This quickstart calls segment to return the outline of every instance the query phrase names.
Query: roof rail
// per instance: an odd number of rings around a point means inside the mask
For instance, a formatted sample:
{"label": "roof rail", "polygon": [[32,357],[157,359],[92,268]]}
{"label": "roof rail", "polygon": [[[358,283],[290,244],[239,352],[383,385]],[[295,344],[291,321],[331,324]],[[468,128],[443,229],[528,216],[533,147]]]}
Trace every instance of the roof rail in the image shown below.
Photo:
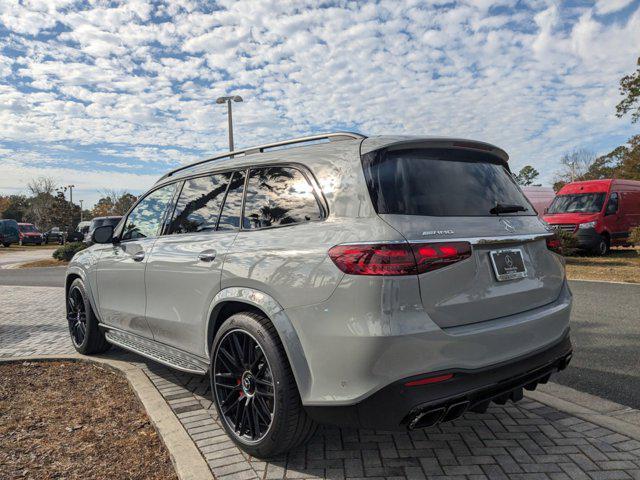
{"label": "roof rail", "polygon": [[257,153],[262,153],[267,150],[273,149],[280,147],[311,142],[315,142],[321,140],[337,141],[351,139],[363,139],[367,137],[358,133],[348,132],[334,132],[290,139],[262,145],[250,147],[240,150],[236,150],[213,157],[188,164],[175,169],[162,176],[158,181],[162,180],[173,175],[178,172],[187,169],[209,162],[226,158],[232,158],[239,155],[245,156]]}

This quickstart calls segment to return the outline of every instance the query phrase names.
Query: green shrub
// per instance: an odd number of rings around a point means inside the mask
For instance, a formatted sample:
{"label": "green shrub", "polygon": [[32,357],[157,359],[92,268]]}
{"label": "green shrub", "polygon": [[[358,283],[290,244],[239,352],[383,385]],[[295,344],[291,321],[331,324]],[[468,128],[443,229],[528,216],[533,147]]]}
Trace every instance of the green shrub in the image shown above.
{"label": "green shrub", "polygon": [[555,232],[561,243],[562,248],[562,252],[564,256],[574,256],[579,250],[579,246],[578,242],[576,238],[572,233],[558,229]]}
{"label": "green shrub", "polygon": [[53,258],[62,261],[70,261],[76,253],[88,247],[84,242],[71,242],[73,243],[68,243],[56,249],[52,254]]}
{"label": "green shrub", "polygon": [[630,233],[629,242],[635,245],[636,246],[640,246],[640,227],[636,227],[632,228]]}

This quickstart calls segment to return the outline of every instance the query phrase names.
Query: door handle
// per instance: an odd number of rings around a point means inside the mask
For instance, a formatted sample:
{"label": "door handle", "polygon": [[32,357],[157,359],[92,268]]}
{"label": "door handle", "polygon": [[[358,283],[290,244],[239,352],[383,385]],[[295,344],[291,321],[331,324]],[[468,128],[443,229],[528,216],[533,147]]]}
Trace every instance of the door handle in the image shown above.
{"label": "door handle", "polygon": [[217,252],[213,250],[204,250],[206,251],[202,251],[198,256],[199,261],[207,262],[211,262],[215,259],[216,255]]}
{"label": "door handle", "polygon": [[132,257],[134,261],[139,262],[143,260],[145,256],[145,252],[143,251],[138,251],[140,252],[136,252]]}

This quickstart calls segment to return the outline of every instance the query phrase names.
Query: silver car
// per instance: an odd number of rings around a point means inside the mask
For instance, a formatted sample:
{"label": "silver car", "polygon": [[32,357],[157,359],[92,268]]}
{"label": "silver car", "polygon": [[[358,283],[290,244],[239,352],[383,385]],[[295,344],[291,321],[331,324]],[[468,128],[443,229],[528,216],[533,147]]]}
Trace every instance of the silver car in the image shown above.
{"label": "silver car", "polygon": [[367,137],[350,133],[333,133],[249,148],[184,166],[165,174],[116,226],[98,227],[93,233],[93,246],[76,254],[67,271],[67,316],[73,344],[83,355],[104,352],[113,344],[188,373],[210,375],[211,393],[222,422],[231,439],[252,456],[269,457],[305,442],[321,422],[375,429],[419,429],[455,419],[467,411],[484,412],[491,401],[501,404],[522,399],[523,389],[533,390],[570,361],[569,319],[572,300],[558,243],[514,182],[503,150],[483,142],[431,137]]}

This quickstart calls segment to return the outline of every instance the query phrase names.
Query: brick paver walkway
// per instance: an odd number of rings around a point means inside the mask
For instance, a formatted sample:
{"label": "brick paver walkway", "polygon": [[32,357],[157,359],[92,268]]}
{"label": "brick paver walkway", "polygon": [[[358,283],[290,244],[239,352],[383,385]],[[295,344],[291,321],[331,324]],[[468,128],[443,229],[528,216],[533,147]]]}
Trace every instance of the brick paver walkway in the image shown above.
{"label": "brick paver walkway", "polygon": [[[502,407],[492,406],[486,414],[468,414],[458,421],[411,433],[383,432],[322,427],[308,445],[270,462],[265,462],[246,456],[229,440],[218,420],[211,399],[207,378],[180,373],[115,348],[108,354],[139,365],[163,395],[209,463],[215,476],[220,479],[342,478],[433,479],[614,479],[640,479],[640,441],[636,440],[533,401],[527,400]],[[36,354],[67,353],[71,351],[62,312],[62,290],[53,288],[0,286],[0,357]]]}

